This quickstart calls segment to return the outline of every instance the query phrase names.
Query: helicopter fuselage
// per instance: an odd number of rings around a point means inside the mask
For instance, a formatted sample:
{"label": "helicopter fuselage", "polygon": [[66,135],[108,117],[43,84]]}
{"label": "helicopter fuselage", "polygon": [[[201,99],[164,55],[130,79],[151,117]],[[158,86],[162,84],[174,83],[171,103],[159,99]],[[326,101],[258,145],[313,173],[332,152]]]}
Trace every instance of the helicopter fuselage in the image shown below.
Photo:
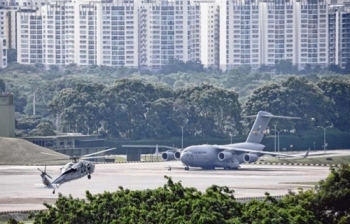
{"label": "helicopter fuselage", "polygon": [[83,160],[81,160],[75,163],[71,162],[66,164],[62,169],[61,171],[61,175],[55,179],[52,183],[52,184],[61,185],[66,182],[67,182],[81,178],[87,175],[89,175],[88,176],[90,180],[90,175],[94,172],[95,166],[92,162]]}

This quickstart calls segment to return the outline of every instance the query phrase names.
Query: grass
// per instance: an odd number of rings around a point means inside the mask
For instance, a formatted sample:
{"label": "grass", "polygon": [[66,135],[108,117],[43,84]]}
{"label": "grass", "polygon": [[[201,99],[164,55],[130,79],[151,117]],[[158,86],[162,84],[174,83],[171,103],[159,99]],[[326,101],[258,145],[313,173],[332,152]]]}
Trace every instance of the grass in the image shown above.
{"label": "grass", "polygon": [[116,157],[115,160],[115,162],[122,162],[126,161],[126,158],[122,157]]}
{"label": "grass", "polygon": [[[314,158],[310,157],[305,159],[273,159],[265,160],[265,162],[276,163],[290,163],[309,164],[350,164],[350,156],[334,156],[330,155],[326,157],[322,157]],[[328,160],[325,158],[332,158],[332,160]]]}

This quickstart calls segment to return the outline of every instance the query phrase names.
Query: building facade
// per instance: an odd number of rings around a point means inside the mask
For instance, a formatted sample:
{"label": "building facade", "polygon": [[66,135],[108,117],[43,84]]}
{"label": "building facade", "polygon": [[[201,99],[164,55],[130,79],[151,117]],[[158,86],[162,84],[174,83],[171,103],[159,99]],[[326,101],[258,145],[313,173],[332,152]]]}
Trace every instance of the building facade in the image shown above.
{"label": "building facade", "polygon": [[[337,64],[343,67],[348,59],[348,46],[349,38],[347,32],[349,21],[347,4],[341,1],[317,0],[142,0],[138,1],[128,0],[63,0],[61,1],[38,1],[34,3],[30,1],[15,2],[18,8],[16,19],[11,17],[10,21],[16,21],[16,40],[11,42],[11,47],[16,41],[18,52],[18,63],[26,64],[65,65],[73,63],[84,66],[91,65],[120,66],[144,68],[157,70],[173,59],[199,61],[206,67],[220,68],[226,70],[242,65],[249,65],[255,70],[262,65],[273,66],[280,60],[288,60],[302,69],[307,65],[325,67],[331,64]],[[7,41],[9,36],[10,31],[3,32]]]}
{"label": "building facade", "polygon": [[343,5],[334,5],[329,8],[329,63],[332,64],[338,65],[341,67],[345,67],[348,62],[349,64],[350,58],[350,8]]}

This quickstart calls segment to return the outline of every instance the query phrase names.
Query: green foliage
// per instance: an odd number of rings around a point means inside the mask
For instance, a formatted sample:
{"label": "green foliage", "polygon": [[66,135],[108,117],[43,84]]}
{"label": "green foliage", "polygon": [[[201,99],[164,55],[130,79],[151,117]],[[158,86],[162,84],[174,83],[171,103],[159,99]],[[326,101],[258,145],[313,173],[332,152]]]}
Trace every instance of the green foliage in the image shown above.
{"label": "green foliage", "polygon": [[[204,69],[200,62],[182,62],[174,59],[165,68],[164,74],[122,67],[92,66],[87,67],[71,64],[64,67],[52,66],[45,68],[43,64],[30,65],[12,64],[1,71],[0,92],[6,82],[8,91],[14,94],[15,109],[19,118],[33,114],[33,97],[35,92],[36,100],[36,115],[52,121],[60,117],[60,131],[75,131],[85,133],[89,132],[127,139],[137,139],[148,138],[161,139],[181,136],[181,126],[185,124],[184,137],[218,137],[227,136],[231,133],[240,133],[242,128],[239,122],[242,109],[240,105],[247,104],[242,108],[244,112],[255,113],[260,110],[271,110],[276,114],[303,116],[303,123],[297,123],[298,131],[321,125],[323,121],[328,121],[341,130],[348,131],[350,126],[346,113],[348,109],[347,84],[339,84],[349,77],[342,75],[337,84],[319,84],[315,87],[316,82],[329,81],[334,79],[320,75],[321,68],[306,65],[304,71],[297,74],[305,74],[306,80],[293,77],[290,81],[286,81],[290,76],[286,74],[282,76],[270,74],[275,70],[271,68],[261,68],[260,72],[252,71],[251,67],[246,65],[239,66],[229,71],[223,72],[213,69]],[[190,98],[183,97],[177,93],[187,91]],[[79,89],[78,84],[92,87]],[[279,128],[289,128],[293,125],[287,124]],[[315,118],[315,122],[310,122],[311,118]],[[166,96],[160,95],[163,90]],[[71,99],[64,103],[66,98]]]}
{"label": "green foliage", "polygon": [[7,222],[7,224],[25,224],[22,222],[18,221],[15,219],[11,217]]}
{"label": "green foliage", "polygon": [[2,79],[0,79],[0,93],[5,92],[6,88],[6,84],[4,80]]}
{"label": "green foliage", "polygon": [[17,62],[17,50],[12,48],[10,49],[8,49],[7,52],[7,57],[8,63],[13,63]]}
{"label": "green foliage", "polygon": [[56,135],[56,134],[54,130],[56,129],[52,123],[52,122],[45,120],[43,120],[37,125],[35,129],[31,130],[29,133],[29,135],[34,136],[51,136]]}
{"label": "green foliage", "polygon": [[17,119],[16,120],[16,129],[18,134],[22,136],[24,135],[39,136],[49,136],[56,135],[54,131],[56,129],[53,124],[50,120],[44,119],[40,116],[23,116]]}
{"label": "green foliage", "polygon": [[338,168],[331,167],[331,172],[325,180],[321,180],[318,185],[316,185],[315,189],[304,191],[300,190],[298,194],[293,193],[289,193],[283,200],[284,202],[295,206],[299,206],[310,212],[314,214],[316,219],[323,223],[331,224],[344,223],[349,220],[350,212],[350,165],[343,165]]}
{"label": "green foliage", "polygon": [[292,77],[281,83],[281,85],[275,84],[267,85],[257,89],[253,93],[245,103],[243,111],[244,114],[256,114],[258,111],[263,110],[268,111],[274,114],[281,114],[290,116],[301,117],[301,121],[288,122],[284,121],[283,125],[279,123],[279,128],[286,128],[290,129],[295,127],[299,130],[303,130],[320,125],[324,124],[320,122],[330,120],[330,115],[334,108],[334,104],[328,97],[323,94],[322,90],[315,85],[310,83],[304,78]]}
{"label": "green foliage", "polygon": [[73,199],[71,196],[67,197],[60,195],[55,205],[45,205],[49,210],[39,212],[35,217],[34,223],[123,223],[238,223],[318,223],[312,213],[305,210],[301,206],[294,207],[282,202],[278,202],[267,195],[266,200],[261,202],[253,201],[246,204],[240,203],[236,201],[233,194],[235,192],[226,187],[222,187],[214,185],[210,187],[203,193],[194,188],[187,188],[182,186],[181,182],[174,183],[171,178],[165,176],[168,180],[166,185],[154,190],[133,191],[119,187],[119,190],[113,193],[107,192],[102,194],[92,195],[87,190],[86,195],[86,201],[81,199]]}
{"label": "green foliage", "polygon": [[275,69],[277,74],[296,74],[298,73],[298,69],[297,66],[293,65],[291,61],[289,60],[277,60],[275,63]]}
{"label": "green foliage", "polygon": [[219,136],[236,131],[240,132],[242,128],[239,122],[240,118],[240,106],[237,93],[205,84],[197,87],[180,89],[177,92],[162,84],[150,84],[137,79],[119,79],[111,86],[106,86],[98,84],[77,84],[76,88],[66,88],[60,91],[48,105],[52,113],[60,115],[64,130],[72,130],[79,132],[87,133],[88,129],[98,133],[107,133],[110,137],[115,137],[131,139],[154,138],[164,138],[182,135],[180,126],[186,125],[186,136]]}
{"label": "green foliage", "polygon": [[346,80],[336,79],[329,80],[322,80],[317,83],[318,87],[323,90],[323,93],[328,97],[329,97],[334,104],[334,111],[331,115],[331,121],[334,126],[341,130],[346,131],[350,131],[350,118],[349,114],[350,96],[350,82]]}
{"label": "green foliage", "polygon": [[170,60],[167,65],[163,66],[161,70],[158,72],[161,74],[168,74],[180,72],[196,72],[200,73],[205,72],[205,70],[203,64],[202,65],[200,61],[190,61],[184,62],[180,60],[176,59],[172,59],[174,60]]}
{"label": "green foliage", "polygon": [[[233,190],[215,185],[208,188],[205,192],[201,192],[196,189],[182,186],[181,182],[176,183],[169,177],[165,176],[168,184],[153,190],[131,190],[121,187],[115,192],[105,192],[101,194],[93,195],[87,190],[85,199],[75,199],[71,196],[66,197],[60,194],[58,199],[54,205],[43,204],[49,209],[32,215],[35,224],[46,223],[131,223],[224,223],[237,224],[242,223],[253,224],[257,223],[280,224],[290,223],[295,224],[341,224],[349,223],[350,211],[350,165],[343,165],[338,168],[331,168],[331,173],[325,180],[321,180],[315,189],[304,191],[300,189],[298,193],[290,192],[280,200],[276,200],[267,193],[265,199],[261,201],[254,200],[244,203],[236,201]],[[9,223],[18,223],[14,219]]]}

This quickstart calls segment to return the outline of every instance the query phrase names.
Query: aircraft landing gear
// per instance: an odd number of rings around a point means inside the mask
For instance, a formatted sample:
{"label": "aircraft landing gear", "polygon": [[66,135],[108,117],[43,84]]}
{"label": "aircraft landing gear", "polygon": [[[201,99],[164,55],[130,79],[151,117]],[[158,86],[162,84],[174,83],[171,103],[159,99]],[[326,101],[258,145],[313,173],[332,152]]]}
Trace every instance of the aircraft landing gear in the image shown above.
{"label": "aircraft landing gear", "polygon": [[55,188],[52,193],[55,194]]}
{"label": "aircraft landing gear", "polygon": [[91,179],[91,175],[89,173],[88,178],[89,179]]}
{"label": "aircraft landing gear", "polygon": [[184,171],[189,171],[189,167],[186,166],[184,169],[186,170]]}
{"label": "aircraft landing gear", "polygon": [[238,170],[238,167],[224,167],[224,170]]}

